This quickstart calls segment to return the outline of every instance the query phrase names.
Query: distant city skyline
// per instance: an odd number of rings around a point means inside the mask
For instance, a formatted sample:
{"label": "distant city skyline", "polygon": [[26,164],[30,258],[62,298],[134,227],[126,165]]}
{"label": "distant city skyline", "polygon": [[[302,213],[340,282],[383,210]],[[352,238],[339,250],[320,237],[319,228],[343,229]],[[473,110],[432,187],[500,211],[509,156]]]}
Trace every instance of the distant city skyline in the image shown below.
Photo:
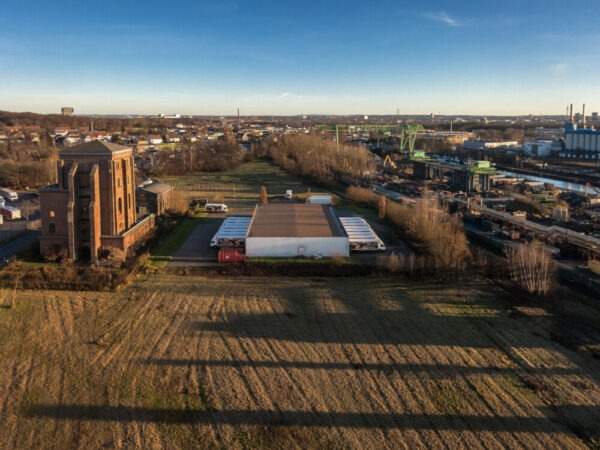
{"label": "distant city skyline", "polygon": [[570,102],[578,112],[584,102],[589,113],[600,110],[600,91],[595,85],[600,66],[600,32],[596,31],[600,14],[596,3],[585,0],[572,7],[556,2],[508,0],[504,2],[434,1],[421,5],[390,1],[360,2],[308,1],[303,2],[177,1],[168,3],[150,0],[143,3],[109,1],[84,3],[71,0],[18,2],[11,0],[0,15],[0,110],[60,113],[61,106],[73,106],[76,114],[131,114],[234,115],[238,107],[243,115],[305,115],[316,114],[349,115],[435,114],[440,115],[562,115]]}

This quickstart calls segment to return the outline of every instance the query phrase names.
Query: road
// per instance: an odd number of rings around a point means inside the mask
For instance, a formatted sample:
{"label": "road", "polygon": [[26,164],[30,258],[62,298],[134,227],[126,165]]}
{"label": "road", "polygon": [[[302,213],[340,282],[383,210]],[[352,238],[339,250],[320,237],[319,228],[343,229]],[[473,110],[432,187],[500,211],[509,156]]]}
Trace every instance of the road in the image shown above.
{"label": "road", "polygon": [[37,245],[38,238],[41,234],[41,232],[37,230],[28,230],[14,239],[0,246],[0,265],[7,259],[14,255],[18,255],[30,247]]}
{"label": "road", "polygon": [[217,263],[218,250],[210,247],[210,241],[216,232],[226,216],[226,214],[211,214],[202,220],[202,222],[192,233],[177,251],[173,255],[165,267],[170,268],[197,267],[203,267],[210,266]]}

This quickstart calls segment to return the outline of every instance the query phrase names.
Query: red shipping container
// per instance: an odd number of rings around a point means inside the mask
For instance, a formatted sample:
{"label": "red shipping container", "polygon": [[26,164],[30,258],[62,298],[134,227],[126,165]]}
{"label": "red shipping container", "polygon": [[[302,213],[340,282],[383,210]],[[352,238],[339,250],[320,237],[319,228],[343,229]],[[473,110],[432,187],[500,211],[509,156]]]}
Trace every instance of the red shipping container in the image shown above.
{"label": "red shipping container", "polygon": [[228,263],[232,262],[235,263],[240,262],[244,262],[245,256],[244,249],[239,247],[222,247],[218,254],[218,263]]}

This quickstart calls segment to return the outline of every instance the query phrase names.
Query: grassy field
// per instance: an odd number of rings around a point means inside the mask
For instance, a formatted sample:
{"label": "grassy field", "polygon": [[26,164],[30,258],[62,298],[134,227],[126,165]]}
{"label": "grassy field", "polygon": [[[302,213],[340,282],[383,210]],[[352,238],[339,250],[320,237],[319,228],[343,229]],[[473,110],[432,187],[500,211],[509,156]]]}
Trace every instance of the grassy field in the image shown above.
{"label": "grassy field", "polygon": [[[485,283],[465,283],[458,288],[428,283],[410,283],[389,279],[212,279],[164,274],[138,278],[116,293],[19,292],[15,308],[0,308],[0,448],[468,448],[583,448],[600,443],[600,362],[581,349],[557,343],[553,324],[557,319],[551,310],[537,306],[509,306],[501,299],[506,295]],[[600,321],[598,311],[582,303],[577,312],[596,327]]]}
{"label": "grassy field", "polygon": [[283,198],[287,189],[291,189],[295,197],[304,198],[312,194],[331,194],[311,185],[310,182],[291,175],[270,162],[258,160],[246,163],[233,170],[222,172],[206,172],[164,177],[160,180],[175,185],[177,189],[186,191],[191,198],[205,198],[209,201],[240,202],[251,202],[259,200],[260,185],[266,185],[270,199]]}

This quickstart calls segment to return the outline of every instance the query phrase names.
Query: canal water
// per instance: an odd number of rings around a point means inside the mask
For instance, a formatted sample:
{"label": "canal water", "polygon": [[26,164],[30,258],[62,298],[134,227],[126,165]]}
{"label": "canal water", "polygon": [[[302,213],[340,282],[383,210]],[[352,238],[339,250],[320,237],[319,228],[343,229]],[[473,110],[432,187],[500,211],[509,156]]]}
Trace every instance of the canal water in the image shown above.
{"label": "canal water", "polygon": [[557,180],[554,179],[541,177],[523,174],[518,174],[513,172],[501,170],[499,172],[504,175],[511,177],[532,181],[537,181],[541,182],[554,184],[558,188],[562,190],[574,191],[575,192],[585,193],[586,188],[585,185]]}

